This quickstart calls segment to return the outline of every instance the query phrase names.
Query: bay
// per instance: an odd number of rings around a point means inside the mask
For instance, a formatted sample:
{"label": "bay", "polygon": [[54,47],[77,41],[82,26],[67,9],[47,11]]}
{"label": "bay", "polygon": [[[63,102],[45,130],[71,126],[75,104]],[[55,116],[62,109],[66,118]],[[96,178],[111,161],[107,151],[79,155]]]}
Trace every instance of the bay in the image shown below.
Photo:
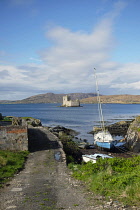
{"label": "bay", "polygon": [[[99,126],[98,105],[96,104],[82,104],[82,107],[58,107],[62,104],[58,104],[54,103],[55,104],[0,104],[0,112],[4,116],[28,117],[31,117],[36,118],[41,120],[43,126],[49,126],[53,127],[58,125],[63,126],[67,128],[73,129],[79,132],[78,138],[85,139],[86,139],[91,143],[93,143],[93,136],[87,133],[93,130],[93,126]],[[140,104],[102,104],[104,118],[106,125],[108,125],[122,120],[133,119],[137,116],[140,115]]]}

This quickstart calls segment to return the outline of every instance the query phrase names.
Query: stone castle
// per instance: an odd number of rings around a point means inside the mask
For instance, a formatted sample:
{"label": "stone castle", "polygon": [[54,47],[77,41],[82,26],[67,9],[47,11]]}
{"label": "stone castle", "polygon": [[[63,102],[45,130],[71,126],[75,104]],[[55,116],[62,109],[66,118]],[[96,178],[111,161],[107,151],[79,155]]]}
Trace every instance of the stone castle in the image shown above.
{"label": "stone castle", "polygon": [[63,96],[63,105],[61,106],[68,107],[80,107],[80,101],[78,99],[74,100],[71,100],[71,97],[67,95],[65,96]]}

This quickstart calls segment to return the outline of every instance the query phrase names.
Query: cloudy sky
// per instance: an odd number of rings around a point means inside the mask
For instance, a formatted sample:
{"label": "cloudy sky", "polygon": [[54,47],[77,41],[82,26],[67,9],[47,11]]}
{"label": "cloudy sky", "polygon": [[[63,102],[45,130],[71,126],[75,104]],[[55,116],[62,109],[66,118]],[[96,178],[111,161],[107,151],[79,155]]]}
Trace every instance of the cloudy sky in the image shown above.
{"label": "cloudy sky", "polygon": [[0,0],[0,100],[14,100],[26,98],[35,95],[49,92],[58,93],[87,92],[95,92],[95,81],[93,68],[96,68],[100,92],[102,94],[108,95],[113,94],[140,94],[140,25],[140,0]]}

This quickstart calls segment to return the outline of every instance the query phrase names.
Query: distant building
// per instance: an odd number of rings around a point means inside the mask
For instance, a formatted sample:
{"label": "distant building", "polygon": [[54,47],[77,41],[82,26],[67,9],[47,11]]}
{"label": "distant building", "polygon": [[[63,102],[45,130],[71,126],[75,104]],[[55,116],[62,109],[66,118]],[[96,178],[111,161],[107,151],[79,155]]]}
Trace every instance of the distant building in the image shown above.
{"label": "distant building", "polygon": [[63,105],[61,106],[68,107],[80,107],[80,101],[78,99],[74,100],[71,100],[71,97],[67,95],[65,96],[63,96]]}

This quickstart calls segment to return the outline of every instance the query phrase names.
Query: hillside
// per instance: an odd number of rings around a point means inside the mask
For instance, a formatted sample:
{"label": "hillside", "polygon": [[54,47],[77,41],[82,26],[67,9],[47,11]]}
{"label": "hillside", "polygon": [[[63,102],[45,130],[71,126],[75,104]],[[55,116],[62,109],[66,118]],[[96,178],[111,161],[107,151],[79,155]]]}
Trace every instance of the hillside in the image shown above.
{"label": "hillside", "polygon": [[[140,102],[140,95],[108,95],[106,96],[100,96],[101,102],[104,103],[114,103],[129,104],[139,104]],[[81,103],[97,103],[97,97],[93,96],[95,97],[91,97],[87,98],[81,100]]]}
{"label": "hillside", "polygon": [[[0,104],[20,104],[37,103],[62,103],[62,99],[65,94],[57,94],[51,93],[47,93],[45,94],[41,94],[29,97],[25,99],[16,101],[0,100]],[[134,103],[139,104],[140,102],[140,95],[106,95],[102,96],[104,95],[100,96],[102,104],[103,103],[117,103],[128,104],[132,104]],[[81,103],[81,104],[88,103],[97,103],[97,98],[95,93],[71,93],[66,95],[72,96],[71,97],[72,100],[79,99]]]}
{"label": "hillside", "polygon": [[[8,101],[0,100],[1,105],[2,104],[8,104],[6,103],[14,104],[12,103],[17,104],[22,103],[26,104],[31,103],[62,103],[63,96],[67,94],[57,94],[51,93],[47,93],[45,94],[41,94],[29,97],[25,99],[16,101]],[[84,98],[87,98],[96,96],[96,94],[94,93],[71,93],[66,95],[72,96],[71,97],[72,100],[78,99],[80,100]]]}

